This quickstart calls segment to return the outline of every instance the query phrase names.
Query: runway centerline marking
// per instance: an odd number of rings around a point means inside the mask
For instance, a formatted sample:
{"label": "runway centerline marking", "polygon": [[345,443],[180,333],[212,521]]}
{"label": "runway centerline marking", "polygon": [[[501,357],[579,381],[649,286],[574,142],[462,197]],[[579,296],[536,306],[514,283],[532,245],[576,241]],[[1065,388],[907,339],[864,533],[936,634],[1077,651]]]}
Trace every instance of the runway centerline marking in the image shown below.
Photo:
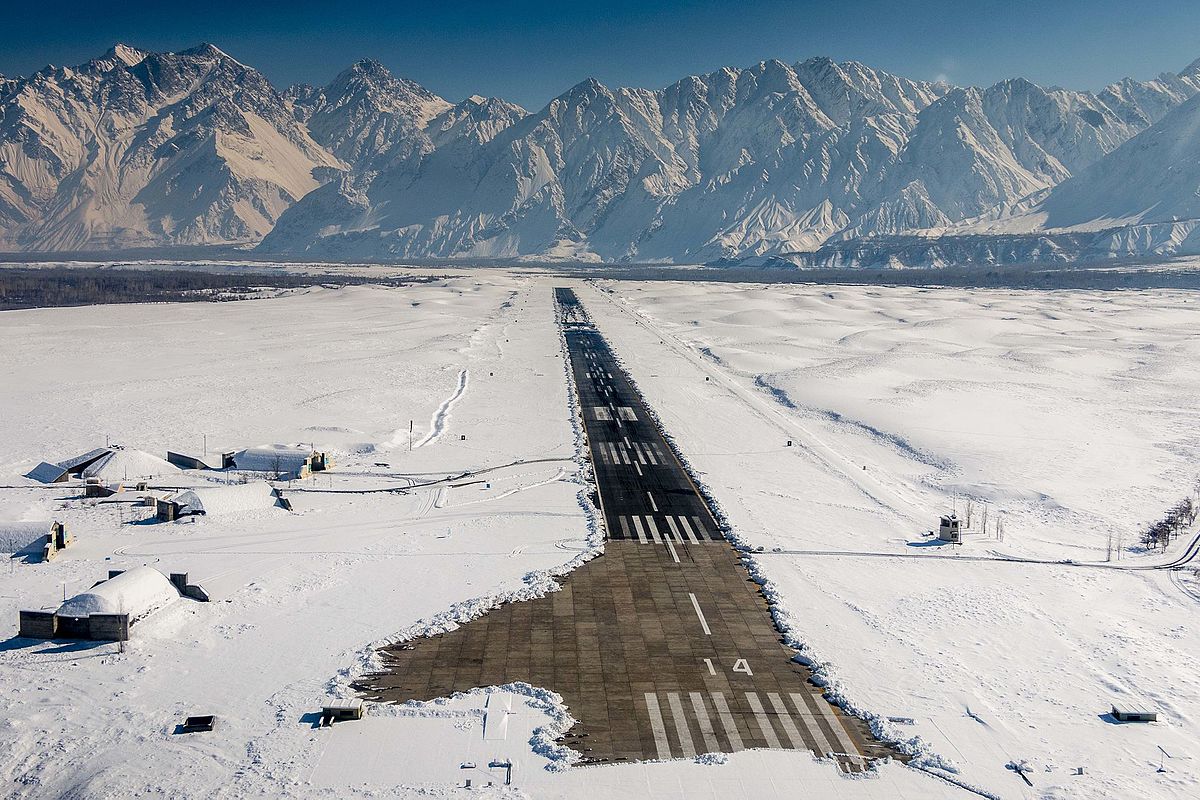
{"label": "runway centerline marking", "polygon": [[651,492],[647,491],[646,494],[653,512],[658,513],[659,509],[657,505]]}
{"label": "runway centerline marking", "polygon": [[703,631],[705,635],[711,635],[711,631],[705,618],[695,594],[689,592],[688,595],[690,599],[701,625]]}

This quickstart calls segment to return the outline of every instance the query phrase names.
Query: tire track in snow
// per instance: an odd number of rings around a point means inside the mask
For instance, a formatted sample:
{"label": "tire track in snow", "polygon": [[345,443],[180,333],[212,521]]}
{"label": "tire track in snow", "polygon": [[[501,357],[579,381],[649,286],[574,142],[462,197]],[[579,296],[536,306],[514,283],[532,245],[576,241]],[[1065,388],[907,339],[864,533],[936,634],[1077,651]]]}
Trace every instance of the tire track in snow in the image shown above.
{"label": "tire track in snow", "polygon": [[464,395],[468,382],[469,369],[464,368],[460,372],[456,389],[436,410],[431,421],[431,428],[428,434],[412,446],[415,448],[419,448],[437,441],[444,432],[446,423],[454,404]]}

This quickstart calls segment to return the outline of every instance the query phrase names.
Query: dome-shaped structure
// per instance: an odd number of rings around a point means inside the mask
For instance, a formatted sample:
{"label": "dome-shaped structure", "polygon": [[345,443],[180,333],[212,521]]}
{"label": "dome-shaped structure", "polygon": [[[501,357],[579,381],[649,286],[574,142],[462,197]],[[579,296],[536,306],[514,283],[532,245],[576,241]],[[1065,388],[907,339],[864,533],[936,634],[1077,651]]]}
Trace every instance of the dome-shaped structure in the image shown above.
{"label": "dome-shaped structure", "polygon": [[179,598],[179,593],[167,577],[157,570],[147,566],[140,566],[123,572],[64,602],[57,612],[60,617],[84,618],[94,613],[105,614],[127,614],[131,623],[148,615]]}

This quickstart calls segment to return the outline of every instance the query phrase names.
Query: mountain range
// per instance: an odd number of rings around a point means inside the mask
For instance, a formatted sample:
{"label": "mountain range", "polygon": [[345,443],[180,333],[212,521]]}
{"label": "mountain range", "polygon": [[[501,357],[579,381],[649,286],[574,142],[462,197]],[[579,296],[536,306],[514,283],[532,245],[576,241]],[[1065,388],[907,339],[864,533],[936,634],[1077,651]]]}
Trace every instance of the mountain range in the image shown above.
{"label": "mountain range", "polygon": [[772,61],[685,78],[661,90],[614,88],[586,79],[534,113],[501,99],[473,96],[455,104],[369,60],[355,63],[326,86],[277,89],[261,74],[209,44],[177,53],[152,53],[120,44],[86,65],[46,68],[29,77],[0,78],[0,251],[69,251],[200,245],[239,246],[267,254],[332,259],[562,258],[622,262],[776,262],[806,265],[933,265],[963,261],[1069,260],[1200,252],[1200,62],[1145,82],[1127,78],[1098,92],[1045,88],[1018,77],[984,88],[906,79],[858,63],[816,58],[794,64]]}

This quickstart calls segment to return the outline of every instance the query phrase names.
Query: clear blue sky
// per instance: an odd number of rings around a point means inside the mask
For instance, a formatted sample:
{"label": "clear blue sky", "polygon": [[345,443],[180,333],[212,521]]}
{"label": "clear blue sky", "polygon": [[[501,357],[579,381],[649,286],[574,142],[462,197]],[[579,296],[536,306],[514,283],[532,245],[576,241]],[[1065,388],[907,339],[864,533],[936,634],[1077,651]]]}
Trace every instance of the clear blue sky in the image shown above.
{"label": "clear blue sky", "polygon": [[1142,78],[1180,69],[1200,56],[1200,3],[1187,0],[1011,0],[1007,2],[867,0],[833,2],[729,0],[599,0],[590,3],[537,1],[344,3],[310,1],[254,3],[225,0],[94,2],[8,2],[0,32],[0,75],[24,75],[49,64],[80,64],[119,41],[153,50],[181,49],[207,40],[262,71],[281,88],[293,82],[324,84],[352,61],[369,57],[455,101],[473,93],[500,96],[534,109],[587,76],[609,84],[659,88],[685,75],[776,58],[792,62],[816,55],[858,60],[917,79],[943,78],[959,84],[986,84],[1018,74],[1042,84],[1094,89],[1126,75]]}

